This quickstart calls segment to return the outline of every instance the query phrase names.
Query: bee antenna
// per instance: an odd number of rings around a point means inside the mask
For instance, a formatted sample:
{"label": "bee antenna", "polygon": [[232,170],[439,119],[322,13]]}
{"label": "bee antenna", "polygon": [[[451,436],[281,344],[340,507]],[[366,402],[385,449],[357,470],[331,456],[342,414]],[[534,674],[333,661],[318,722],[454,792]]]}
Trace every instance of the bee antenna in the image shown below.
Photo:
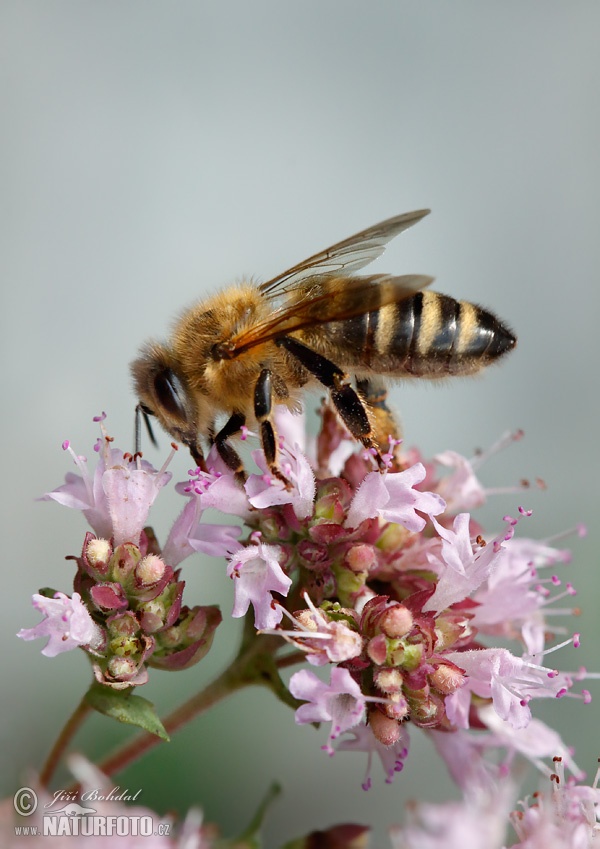
{"label": "bee antenna", "polygon": [[158,444],[150,421],[150,416],[154,414],[141,402],[137,404],[135,411],[135,454],[141,454],[141,419],[143,418],[150,441],[153,446],[157,448]]}

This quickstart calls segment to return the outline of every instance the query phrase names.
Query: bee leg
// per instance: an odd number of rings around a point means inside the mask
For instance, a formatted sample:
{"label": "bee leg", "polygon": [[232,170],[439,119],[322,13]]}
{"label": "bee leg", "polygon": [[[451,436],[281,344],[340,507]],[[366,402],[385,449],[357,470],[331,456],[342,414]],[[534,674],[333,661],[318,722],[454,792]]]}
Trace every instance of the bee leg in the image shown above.
{"label": "bee leg", "polygon": [[352,435],[363,444],[366,449],[374,451],[375,459],[381,471],[387,468],[378,447],[366,407],[358,394],[350,384],[348,376],[336,364],[316,352],[293,337],[285,336],[277,339],[276,344],[284,348],[293,356],[330,391],[330,397],[339,415]]}
{"label": "bee leg", "polygon": [[291,482],[282,474],[277,461],[277,441],[275,429],[271,419],[272,405],[272,374],[269,368],[263,368],[256,383],[254,397],[254,413],[260,429],[261,446],[264,453],[266,462],[272,475],[283,482],[287,489],[291,488]]}
{"label": "bee leg", "polygon": [[402,431],[393,413],[387,405],[387,389],[384,382],[377,378],[371,377],[356,380],[358,392],[365,401],[372,415],[376,442],[381,446],[390,445],[389,451],[393,458],[394,467],[405,468],[399,456],[399,442],[402,436]]}
{"label": "bee leg", "polygon": [[202,471],[206,472],[207,470],[204,454],[201,447],[198,443],[195,437],[185,442],[189,450],[193,460]]}
{"label": "bee leg", "polygon": [[238,434],[245,422],[245,416],[240,413],[234,413],[219,432],[215,436],[214,441],[218,454],[230,470],[234,472],[237,480],[243,484],[246,479],[246,475],[241,458],[237,452],[231,447],[227,441],[230,437]]}

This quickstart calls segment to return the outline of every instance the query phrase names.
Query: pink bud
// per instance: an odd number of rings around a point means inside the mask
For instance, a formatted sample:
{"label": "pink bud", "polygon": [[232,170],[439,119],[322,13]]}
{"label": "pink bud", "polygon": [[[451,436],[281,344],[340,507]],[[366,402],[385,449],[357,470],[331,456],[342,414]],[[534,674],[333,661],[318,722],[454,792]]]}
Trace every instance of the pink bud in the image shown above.
{"label": "pink bud", "polygon": [[399,741],[401,734],[401,728],[398,721],[390,718],[382,713],[378,709],[370,710],[369,717],[369,724],[376,739],[385,746],[391,746]]}
{"label": "pink bud", "polygon": [[381,618],[380,626],[382,631],[390,638],[400,638],[407,634],[413,627],[413,617],[410,611],[403,604],[395,604],[387,609]]}
{"label": "pink bud", "polygon": [[395,668],[384,668],[377,671],[374,677],[374,681],[379,690],[387,695],[401,692],[403,681],[403,677],[400,671]]}
{"label": "pink bud", "polygon": [[142,586],[150,586],[161,580],[164,574],[166,568],[164,563],[158,556],[151,554],[143,558],[138,564],[135,570],[136,578]]}
{"label": "pink bud", "polygon": [[358,544],[352,546],[346,553],[345,561],[349,568],[354,572],[369,572],[372,567],[376,564],[376,555],[373,546],[366,544]]}
{"label": "pink bud", "polygon": [[463,685],[465,681],[464,673],[452,664],[440,663],[433,672],[429,675],[429,679],[433,687],[445,695],[453,693]]}
{"label": "pink bud", "polygon": [[382,665],[385,663],[387,655],[387,642],[384,635],[380,634],[370,640],[367,647],[367,654],[374,663],[378,665]]}

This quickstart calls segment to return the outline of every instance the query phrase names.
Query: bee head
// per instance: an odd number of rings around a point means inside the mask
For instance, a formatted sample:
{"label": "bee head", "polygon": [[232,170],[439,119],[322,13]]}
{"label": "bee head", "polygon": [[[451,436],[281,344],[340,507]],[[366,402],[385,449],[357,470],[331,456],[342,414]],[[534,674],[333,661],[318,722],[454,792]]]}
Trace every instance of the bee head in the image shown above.
{"label": "bee head", "polygon": [[131,365],[131,371],[137,396],[144,414],[155,416],[163,428],[178,441],[188,445],[193,452],[198,451],[201,457],[201,451],[197,446],[198,428],[194,404],[184,378],[178,370],[168,349],[155,343],[151,343],[142,350],[140,355]]}

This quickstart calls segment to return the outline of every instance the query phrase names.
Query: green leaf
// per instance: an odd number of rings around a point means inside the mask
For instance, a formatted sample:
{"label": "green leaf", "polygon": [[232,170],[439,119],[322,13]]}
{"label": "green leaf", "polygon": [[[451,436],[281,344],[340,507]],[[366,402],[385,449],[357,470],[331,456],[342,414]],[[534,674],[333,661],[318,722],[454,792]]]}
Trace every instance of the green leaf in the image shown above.
{"label": "green leaf", "polygon": [[170,739],[151,702],[140,696],[132,695],[133,687],[126,690],[116,690],[110,687],[96,683],[93,683],[84,697],[87,703],[95,710],[122,723],[133,725],[153,734],[166,741]]}

